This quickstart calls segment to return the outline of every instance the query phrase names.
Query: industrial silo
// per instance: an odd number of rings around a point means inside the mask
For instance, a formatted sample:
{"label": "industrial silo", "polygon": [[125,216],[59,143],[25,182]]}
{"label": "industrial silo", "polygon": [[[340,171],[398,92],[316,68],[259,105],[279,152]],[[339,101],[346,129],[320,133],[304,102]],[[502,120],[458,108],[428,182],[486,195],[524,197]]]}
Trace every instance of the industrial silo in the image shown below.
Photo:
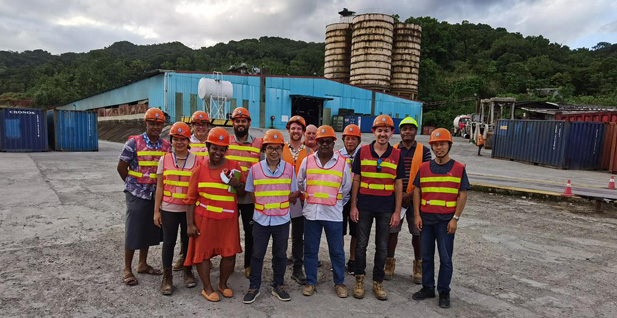
{"label": "industrial silo", "polygon": [[327,26],[326,29],[325,55],[324,72],[324,77],[346,83],[349,83],[350,69],[351,35],[351,23],[335,23]]}
{"label": "industrial silo", "polygon": [[353,27],[351,43],[350,84],[373,89],[388,90],[390,86],[393,39],[394,21],[393,17],[388,15],[370,13],[355,16],[352,21]]}
{"label": "industrial silo", "polygon": [[392,64],[390,88],[392,93],[406,96],[412,98],[417,98],[418,92],[418,81],[420,61],[421,37],[421,26],[409,23],[396,23],[394,26],[394,39],[392,55]]}

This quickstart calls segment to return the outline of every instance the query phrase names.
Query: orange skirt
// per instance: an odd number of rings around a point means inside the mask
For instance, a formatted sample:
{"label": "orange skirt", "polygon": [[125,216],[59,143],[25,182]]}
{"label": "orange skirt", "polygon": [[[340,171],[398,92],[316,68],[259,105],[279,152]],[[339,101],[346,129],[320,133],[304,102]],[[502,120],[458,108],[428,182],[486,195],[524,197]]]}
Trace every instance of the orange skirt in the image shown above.
{"label": "orange skirt", "polygon": [[242,249],[240,244],[239,225],[239,219],[236,214],[233,218],[221,219],[212,219],[204,217],[198,214],[194,214],[194,221],[199,231],[200,235],[196,237],[190,237],[185,263],[184,266],[190,266],[198,264],[215,256],[219,255],[223,257],[228,257],[233,256],[238,253],[242,253]]}

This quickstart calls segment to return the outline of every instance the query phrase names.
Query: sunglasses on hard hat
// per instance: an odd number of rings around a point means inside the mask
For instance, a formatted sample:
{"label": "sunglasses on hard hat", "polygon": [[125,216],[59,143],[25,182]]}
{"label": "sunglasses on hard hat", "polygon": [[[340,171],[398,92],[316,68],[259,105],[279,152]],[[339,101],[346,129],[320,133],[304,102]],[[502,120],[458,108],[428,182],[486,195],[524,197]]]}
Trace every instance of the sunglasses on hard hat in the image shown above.
{"label": "sunglasses on hard hat", "polygon": [[378,173],[379,172],[380,172],[382,167],[381,166],[381,165],[383,161],[380,157],[377,161],[376,169]]}

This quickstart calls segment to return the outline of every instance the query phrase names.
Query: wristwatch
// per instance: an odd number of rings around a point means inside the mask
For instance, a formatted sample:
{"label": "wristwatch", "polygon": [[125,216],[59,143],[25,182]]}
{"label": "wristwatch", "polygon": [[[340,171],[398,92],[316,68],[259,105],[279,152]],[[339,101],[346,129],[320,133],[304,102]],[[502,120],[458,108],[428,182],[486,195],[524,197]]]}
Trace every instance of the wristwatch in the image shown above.
{"label": "wristwatch", "polygon": [[457,215],[453,216],[454,219],[458,221],[460,218],[460,216],[455,216]]}

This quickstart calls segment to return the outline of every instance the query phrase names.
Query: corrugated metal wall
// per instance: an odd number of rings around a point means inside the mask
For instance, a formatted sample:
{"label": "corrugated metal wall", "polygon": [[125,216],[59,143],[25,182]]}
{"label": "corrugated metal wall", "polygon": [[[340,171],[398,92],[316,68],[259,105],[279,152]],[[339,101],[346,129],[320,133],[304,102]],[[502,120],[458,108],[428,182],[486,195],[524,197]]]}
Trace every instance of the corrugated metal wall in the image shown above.
{"label": "corrugated metal wall", "polygon": [[49,141],[49,146],[56,151],[98,151],[98,128],[97,113],[93,111],[80,111],[55,110],[47,112],[47,116]]}
{"label": "corrugated metal wall", "polygon": [[45,151],[48,149],[47,134],[47,123],[44,111],[39,109],[13,108],[4,108],[0,110],[0,151],[23,152]]}

